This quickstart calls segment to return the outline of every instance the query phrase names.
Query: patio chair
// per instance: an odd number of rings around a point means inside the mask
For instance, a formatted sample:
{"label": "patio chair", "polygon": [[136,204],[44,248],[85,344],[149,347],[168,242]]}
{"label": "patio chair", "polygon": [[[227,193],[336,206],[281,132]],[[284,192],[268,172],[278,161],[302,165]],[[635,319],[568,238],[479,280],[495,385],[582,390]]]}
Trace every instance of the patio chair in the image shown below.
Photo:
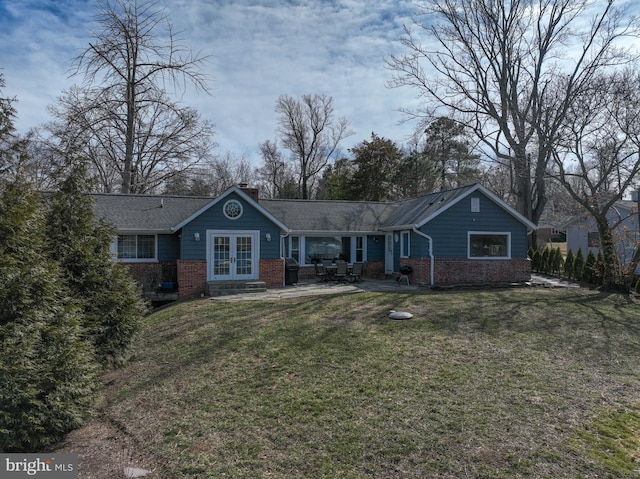
{"label": "patio chair", "polygon": [[340,282],[342,281],[346,281],[347,277],[347,263],[344,261],[338,261],[336,264],[336,270],[334,274],[334,278],[333,279]]}
{"label": "patio chair", "polygon": [[321,281],[325,281],[323,282],[329,281],[330,277],[330,276],[328,272],[324,267],[324,266],[320,264],[316,263],[314,263],[316,277]]}
{"label": "patio chair", "polygon": [[353,265],[352,271],[349,273],[349,277],[351,282],[360,282],[364,271],[364,264],[361,262],[355,262]]}

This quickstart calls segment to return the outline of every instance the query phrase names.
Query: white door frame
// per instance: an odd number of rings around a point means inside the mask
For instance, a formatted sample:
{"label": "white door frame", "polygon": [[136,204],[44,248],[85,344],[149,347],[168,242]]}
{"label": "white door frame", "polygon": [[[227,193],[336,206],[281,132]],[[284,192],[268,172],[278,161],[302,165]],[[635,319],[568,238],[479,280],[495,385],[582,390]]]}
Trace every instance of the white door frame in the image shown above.
{"label": "white door frame", "polygon": [[394,232],[390,232],[385,234],[385,274],[392,274],[394,271]]}
{"label": "white door frame", "polygon": [[[259,248],[260,231],[256,230],[207,230],[206,236],[207,281],[253,280],[260,278],[259,277],[260,246]],[[229,238],[228,263],[229,269],[227,274],[216,274],[213,254],[214,240],[217,237]],[[250,250],[240,251],[238,238],[250,238]],[[248,260],[250,269],[248,272],[238,271],[243,266],[247,266]]]}

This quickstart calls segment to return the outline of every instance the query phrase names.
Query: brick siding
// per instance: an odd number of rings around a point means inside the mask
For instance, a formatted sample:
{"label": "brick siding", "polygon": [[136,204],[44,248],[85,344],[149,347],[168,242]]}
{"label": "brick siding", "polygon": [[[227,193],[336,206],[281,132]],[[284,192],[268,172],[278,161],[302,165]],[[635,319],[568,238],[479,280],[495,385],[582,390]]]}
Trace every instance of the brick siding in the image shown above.
{"label": "brick siding", "polygon": [[177,260],[177,271],[179,292],[179,296],[182,298],[196,296],[206,293],[207,284],[206,265],[206,260]]}
{"label": "brick siding", "polygon": [[273,288],[282,287],[284,284],[284,259],[260,259],[260,281],[266,282],[266,288]]}
{"label": "brick siding", "polygon": [[[434,285],[446,285],[482,283],[486,284],[495,283],[514,283],[528,281],[531,276],[531,267],[530,260],[526,259],[494,260],[474,260],[463,258],[435,258],[434,269]],[[403,258],[401,263],[412,267],[411,281],[415,283],[429,284],[430,266],[430,258],[421,259]]]}
{"label": "brick siding", "polygon": [[376,260],[367,260],[366,267],[365,276],[373,278],[385,278],[385,261],[382,259],[378,259]]}
{"label": "brick siding", "polygon": [[177,281],[176,266],[175,262],[155,262],[151,263],[139,262],[123,262],[136,282],[139,284],[142,289],[143,293],[153,292],[158,288],[161,282],[168,281]]}

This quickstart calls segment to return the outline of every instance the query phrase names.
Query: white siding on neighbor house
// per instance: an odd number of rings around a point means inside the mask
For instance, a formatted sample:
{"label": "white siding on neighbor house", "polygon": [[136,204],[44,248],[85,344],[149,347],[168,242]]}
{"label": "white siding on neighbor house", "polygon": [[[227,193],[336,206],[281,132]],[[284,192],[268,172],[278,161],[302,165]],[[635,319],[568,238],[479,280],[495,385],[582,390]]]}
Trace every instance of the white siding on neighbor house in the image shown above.
{"label": "white siding on neighbor house", "polygon": [[[638,225],[638,216],[635,210],[631,210],[630,205],[626,204],[620,204],[608,214],[610,224],[614,226],[613,232],[618,256],[623,264],[627,263],[633,254],[639,240]],[[575,254],[581,249],[584,256],[591,252],[597,255],[601,250],[590,241],[590,234],[592,240],[597,238],[597,228],[592,217],[586,217],[581,221],[576,221],[567,228],[567,250],[571,250]]]}

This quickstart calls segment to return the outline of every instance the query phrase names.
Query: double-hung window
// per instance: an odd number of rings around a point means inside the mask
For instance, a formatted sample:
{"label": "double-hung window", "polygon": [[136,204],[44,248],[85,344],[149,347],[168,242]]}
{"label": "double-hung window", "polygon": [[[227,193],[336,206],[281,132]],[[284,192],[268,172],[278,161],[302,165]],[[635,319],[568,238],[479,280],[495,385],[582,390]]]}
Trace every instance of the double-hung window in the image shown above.
{"label": "double-hung window", "polygon": [[152,261],[156,259],[156,235],[125,234],[127,235],[118,235],[117,240],[117,258],[123,260],[131,260]]}
{"label": "double-hung window", "polygon": [[410,257],[410,232],[408,231],[402,231],[400,234],[400,257]]}
{"label": "double-hung window", "polygon": [[290,248],[291,246],[290,252],[291,252],[290,256],[294,258],[299,264],[300,260],[300,237],[296,236],[292,236],[294,237],[291,237]]}

